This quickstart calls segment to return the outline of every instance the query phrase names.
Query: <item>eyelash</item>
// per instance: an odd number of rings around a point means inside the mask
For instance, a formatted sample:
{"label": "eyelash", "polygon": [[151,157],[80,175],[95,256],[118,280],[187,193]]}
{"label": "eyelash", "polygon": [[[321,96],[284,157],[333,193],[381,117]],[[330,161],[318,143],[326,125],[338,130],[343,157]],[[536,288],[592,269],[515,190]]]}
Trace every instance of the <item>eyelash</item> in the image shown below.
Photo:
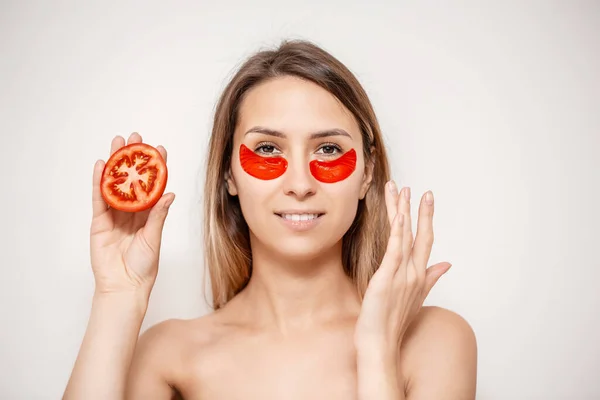
{"label": "eyelash", "polygon": [[[342,148],[338,145],[334,143],[330,142],[327,142],[322,144],[319,148],[319,150],[325,147],[332,147],[340,153],[342,152]],[[260,142],[256,147],[255,151],[258,151],[258,150],[263,148],[264,147],[272,147],[276,149],[277,147],[274,143],[270,142]],[[338,154],[334,153],[322,153],[322,155],[329,156],[334,156]],[[274,153],[268,153],[260,152],[259,150],[259,154],[271,155]]]}

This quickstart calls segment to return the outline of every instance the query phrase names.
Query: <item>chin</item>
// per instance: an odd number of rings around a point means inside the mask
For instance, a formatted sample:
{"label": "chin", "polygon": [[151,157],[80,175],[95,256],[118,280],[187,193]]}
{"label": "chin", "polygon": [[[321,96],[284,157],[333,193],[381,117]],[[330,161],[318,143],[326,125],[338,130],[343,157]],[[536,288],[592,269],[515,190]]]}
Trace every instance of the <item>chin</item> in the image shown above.
{"label": "chin", "polygon": [[267,253],[277,260],[293,262],[301,262],[310,261],[322,255],[330,247],[334,246],[336,243],[329,243],[323,239],[320,234],[318,237],[308,237],[276,236],[274,237],[270,235],[269,237],[251,237],[252,247],[258,246],[264,248]]}
{"label": "chin", "polygon": [[331,241],[327,240],[322,237],[312,238],[307,237],[301,238],[283,238],[277,241],[270,246],[273,250],[282,260],[286,260],[292,262],[304,262],[311,261],[323,256],[331,251],[336,245],[336,241]]}

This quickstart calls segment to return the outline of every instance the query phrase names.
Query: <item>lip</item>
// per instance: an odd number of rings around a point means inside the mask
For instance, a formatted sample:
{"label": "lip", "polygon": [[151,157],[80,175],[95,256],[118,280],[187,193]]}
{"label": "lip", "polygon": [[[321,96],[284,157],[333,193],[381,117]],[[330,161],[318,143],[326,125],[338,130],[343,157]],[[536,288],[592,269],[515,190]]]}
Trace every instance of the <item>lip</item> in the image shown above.
{"label": "lip", "polygon": [[317,215],[325,214],[324,211],[312,209],[289,209],[285,210],[280,210],[273,212],[278,215],[285,214],[319,214]]}
{"label": "lip", "polygon": [[297,232],[302,232],[310,230],[319,225],[325,214],[317,211],[308,212],[304,211],[283,211],[282,214],[318,214],[317,218],[311,220],[301,221],[294,221],[285,219],[278,213],[275,214],[276,217],[285,227]]}

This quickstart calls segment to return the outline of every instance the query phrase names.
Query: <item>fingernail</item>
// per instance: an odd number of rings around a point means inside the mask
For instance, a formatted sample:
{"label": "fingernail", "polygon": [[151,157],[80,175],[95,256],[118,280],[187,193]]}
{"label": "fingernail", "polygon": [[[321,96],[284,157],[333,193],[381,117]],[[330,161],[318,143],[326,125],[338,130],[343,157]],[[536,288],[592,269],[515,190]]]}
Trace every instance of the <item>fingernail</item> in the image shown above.
{"label": "fingernail", "polygon": [[405,188],[404,194],[407,201],[410,201],[411,195],[411,191],[410,187],[406,187],[408,188]]}
{"label": "fingernail", "polygon": [[174,201],[174,197],[171,197],[170,199],[166,201],[165,206],[165,208],[169,208],[173,202]]}
{"label": "fingernail", "polygon": [[389,190],[391,194],[395,195],[399,192],[398,191],[397,187],[394,181],[392,179],[389,184]]}
{"label": "fingernail", "polygon": [[432,205],[433,203],[433,195],[431,191],[428,191],[426,194],[426,199],[425,197],[426,202],[428,205]]}

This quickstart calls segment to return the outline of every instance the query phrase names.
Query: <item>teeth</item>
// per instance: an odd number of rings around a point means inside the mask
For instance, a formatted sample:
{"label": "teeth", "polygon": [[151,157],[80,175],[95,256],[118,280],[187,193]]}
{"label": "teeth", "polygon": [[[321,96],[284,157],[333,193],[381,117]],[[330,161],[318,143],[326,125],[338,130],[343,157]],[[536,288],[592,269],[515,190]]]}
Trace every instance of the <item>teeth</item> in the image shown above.
{"label": "teeth", "polygon": [[281,214],[282,218],[293,221],[306,221],[318,218],[318,214]]}

